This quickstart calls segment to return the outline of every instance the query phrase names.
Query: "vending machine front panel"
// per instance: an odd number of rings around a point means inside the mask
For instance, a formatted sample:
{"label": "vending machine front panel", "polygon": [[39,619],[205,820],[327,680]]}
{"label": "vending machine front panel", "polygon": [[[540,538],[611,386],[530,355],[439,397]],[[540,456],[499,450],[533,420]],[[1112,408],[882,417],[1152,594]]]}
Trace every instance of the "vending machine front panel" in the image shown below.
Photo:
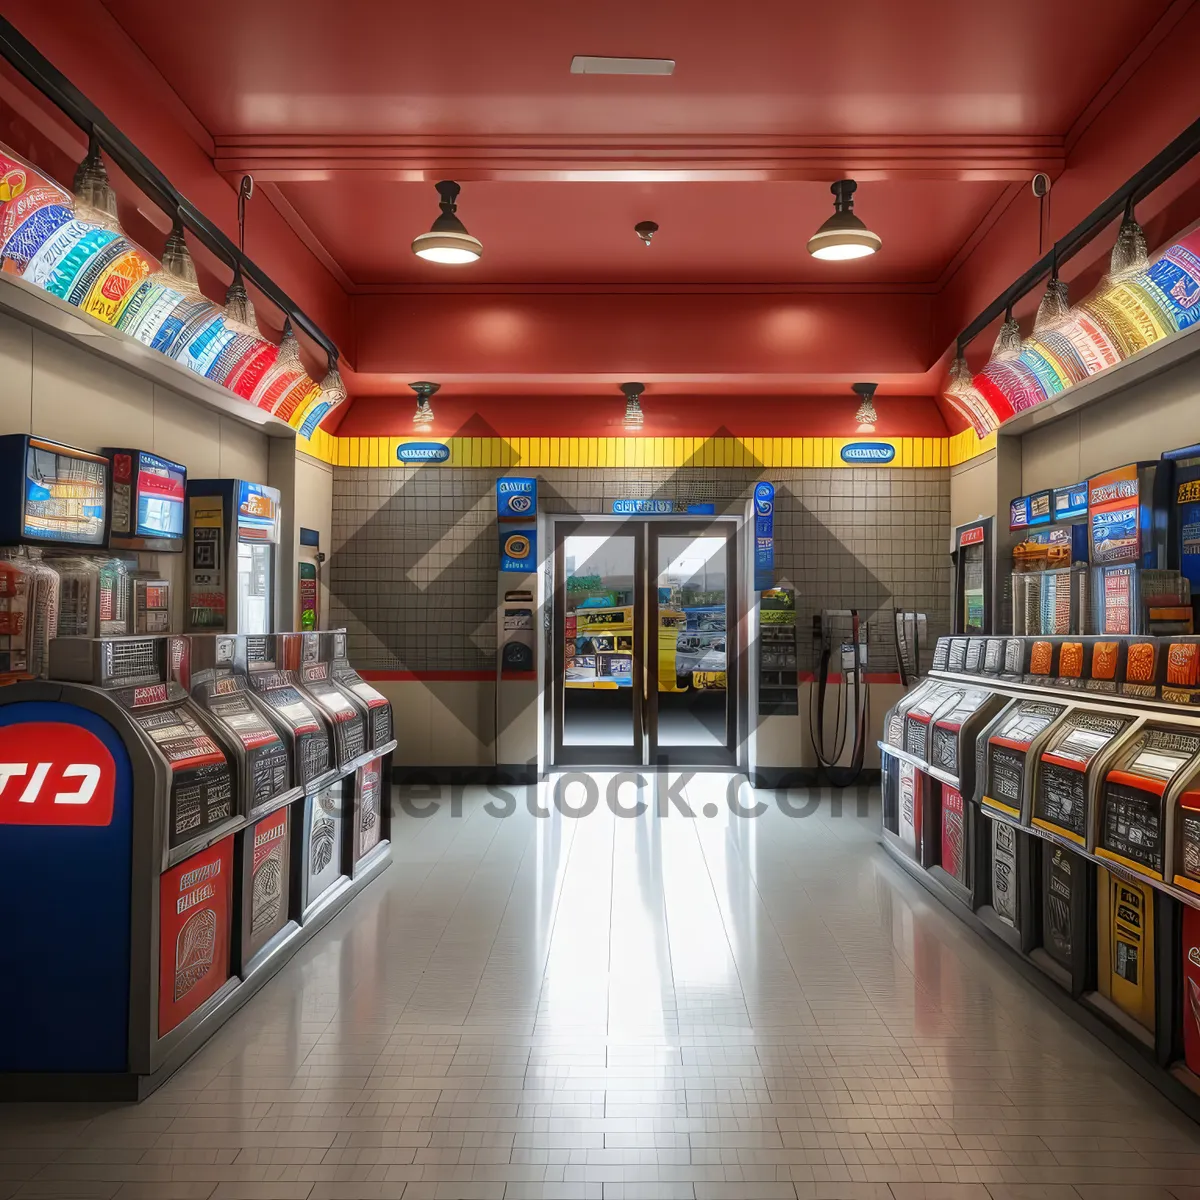
{"label": "vending machine front panel", "polygon": [[1093,781],[1088,778],[1089,769],[1099,756],[1132,726],[1136,718],[1131,714],[1096,712],[1081,710],[1070,714],[1050,739],[1040,758],[1033,810],[1033,823],[1083,846],[1087,846],[1089,835],[1089,790]]}
{"label": "vending machine front panel", "polygon": [[299,674],[305,693],[317,704],[328,719],[333,732],[338,763],[344,767],[366,751],[366,721],[356,704],[332,681],[330,663],[319,662],[301,667]]}
{"label": "vending machine front panel", "polygon": [[899,764],[899,835],[901,843],[912,857],[919,860],[923,825],[923,797],[925,776],[910,763],[902,760]]}
{"label": "vending machine front panel", "polygon": [[1012,702],[999,719],[990,729],[987,746],[986,769],[982,802],[985,807],[1001,812],[1011,819],[1027,823],[1029,819],[1027,774],[1032,764],[1027,761],[1030,751],[1035,749],[1050,727],[1068,710],[1066,705],[1034,700],[1017,700]]}
{"label": "vending machine front panel", "polygon": [[1174,883],[1200,896],[1200,790],[1187,789],[1179,796],[1176,818],[1176,836],[1177,840]]}
{"label": "vending machine front panel", "polygon": [[230,922],[233,839],[232,835],[164,872],[159,879],[160,913],[158,1033],[160,1039],[187,1018],[222,987],[230,976]]}
{"label": "vending machine front panel", "polygon": [[377,749],[389,743],[393,737],[393,721],[391,704],[383,694],[366,682],[349,663],[346,630],[337,630],[322,634],[322,658],[331,663],[333,679],[343,688],[352,693],[361,703],[366,705],[369,714],[368,731],[370,749]]}
{"label": "vending machine front panel", "polygon": [[267,706],[277,719],[277,728],[287,736],[293,756],[293,776],[298,786],[308,787],[328,772],[334,765],[331,753],[330,737],[321,719],[291,681],[287,672],[267,669],[250,671],[249,679],[256,696]]}
{"label": "vending machine front panel", "polygon": [[303,919],[307,919],[314,905],[343,875],[344,802],[342,781],[338,781],[305,797],[303,808],[303,824],[301,829],[299,870],[302,892],[301,900]]}
{"label": "vending machine front panel", "polygon": [[1006,924],[1016,927],[1019,917],[1018,889],[1017,830],[1008,824],[990,820],[992,845],[991,861],[992,869],[991,903],[994,911]]}
{"label": "vending machine front panel", "polygon": [[1120,1009],[1150,1032],[1155,1029],[1155,960],[1153,892],[1150,885],[1127,881],[1101,868],[1098,889],[1098,923],[1102,946],[1099,976],[1100,991]]}
{"label": "vending machine front panel", "polygon": [[1182,985],[1184,992],[1182,1008],[1184,1025],[1183,1036],[1185,1063],[1194,1074],[1200,1076],[1200,910],[1186,905],[1183,910],[1182,933]]}
{"label": "vending machine front panel", "polygon": [[961,792],[968,796],[974,795],[974,758],[971,745],[979,728],[1004,704],[1004,697],[982,689],[969,688],[961,692],[951,706],[942,709],[934,719],[930,747],[930,763],[959,779]]}
{"label": "vending machine front panel", "polygon": [[963,696],[963,688],[950,684],[937,684],[923,692],[920,698],[906,709],[904,724],[904,750],[925,762],[929,761],[929,743],[932,718],[944,708],[957,702]]}
{"label": "vending machine front panel", "polygon": [[1081,889],[1085,887],[1086,861],[1063,847],[1044,845],[1042,855],[1043,872],[1041,893],[1042,913],[1043,947],[1054,960],[1069,971],[1073,971],[1075,955],[1081,949],[1076,941],[1083,931],[1076,928],[1076,917]]}
{"label": "vending machine front panel", "polygon": [[941,848],[940,864],[943,869],[965,887],[969,882],[966,848],[965,808],[962,792],[948,784],[941,783]]}
{"label": "vending machine front panel", "polygon": [[351,876],[357,876],[363,863],[381,842],[384,819],[383,806],[383,782],[382,759],[374,759],[357,769],[354,782],[353,829],[351,842],[350,869]]}
{"label": "vending machine front panel", "polygon": [[243,972],[249,969],[254,959],[288,923],[290,906],[290,806],[284,806],[249,826],[237,836],[243,840],[241,848],[240,943],[241,948],[239,969]]}
{"label": "vending machine front panel", "polygon": [[1200,750],[1200,731],[1192,731],[1185,727],[1155,723],[1147,725],[1133,737],[1108,772],[1101,794],[1101,808],[1096,854],[1120,862],[1141,873],[1162,879],[1166,868],[1168,802],[1173,781],[1195,771]]}

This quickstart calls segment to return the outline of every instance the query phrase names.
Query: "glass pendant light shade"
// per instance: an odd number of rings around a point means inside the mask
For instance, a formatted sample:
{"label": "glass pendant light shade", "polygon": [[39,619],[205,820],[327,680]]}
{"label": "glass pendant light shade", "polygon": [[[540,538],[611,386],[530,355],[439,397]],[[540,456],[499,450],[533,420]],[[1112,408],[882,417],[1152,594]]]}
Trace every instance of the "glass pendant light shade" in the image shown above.
{"label": "glass pendant light shade", "polygon": [[1127,206],[1110,258],[1110,277],[1120,277],[1148,270],[1149,263],[1147,243],[1143,229],[1134,218],[1132,203]]}
{"label": "glass pendant light shade", "polygon": [[854,418],[857,426],[856,432],[874,432],[878,418],[876,409],[873,402],[873,397],[878,385],[874,383],[855,383],[852,390],[860,397],[861,401]]}
{"label": "glass pendant light shade", "polygon": [[644,426],[644,414],[640,404],[640,397],[644,390],[644,384],[636,382],[621,384],[621,389],[626,399],[626,405],[623,423],[625,429],[632,431],[641,430]]}
{"label": "glass pendant light shade", "polygon": [[116,195],[112,188],[95,135],[90,140],[88,152],[77,168],[73,183],[76,217],[92,224],[122,232],[118,216]]}
{"label": "glass pendant light shade", "polygon": [[858,186],[854,180],[839,180],[832,185],[835,211],[809,240],[807,244],[808,252],[814,257],[828,261],[849,260],[868,256],[879,251],[882,244],[880,237],[869,229],[854,212],[853,196]]}
{"label": "glass pendant light shade", "polygon": [[419,427],[428,427],[434,423],[434,414],[431,403],[432,396],[437,393],[440,388],[440,384],[429,381],[418,381],[408,385],[417,394],[417,406],[413,416],[413,425]]}
{"label": "glass pendant light shade", "polygon": [[157,275],[161,277],[160,281],[174,289],[186,298],[193,299],[201,295],[195,264],[187,247],[185,233],[181,222],[177,216],[164,246],[160,270]]}
{"label": "glass pendant light shade", "polygon": [[482,256],[483,248],[481,242],[469,234],[462,222],[456,215],[459,185],[452,181],[443,181],[435,185],[440,197],[441,214],[435,221],[429,233],[419,235],[412,241],[412,249],[415,255],[429,261],[444,265],[462,265],[476,261]]}
{"label": "glass pendant light shade", "polygon": [[300,356],[300,348],[289,319],[286,319],[276,359],[276,364],[281,367],[303,372],[304,368]]}
{"label": "glass pendant light shade", "polygon": [[225,325],[240,332],[257,333],[256,315],[253,304],[248,295],[241,273],[240,264],[235,270],[233,279],[226,293],[225,302]]}
{"label": "glass pendant light shade", "polygon": [[1067,283],[1053,274],[1047,285],[1046,290],[1040,302],[1034,324],[1034,336],[1061,327],[1070,321],[1071,313]]}
{"label": "glass pendant light shade", "polygon": [[1005,360],[1015,358],[1022,352],[1022,339],[1019,323],[1012,317],[1010,309],[998,333],[993,349],[992,360]]}
{"label": "glass pendant light shade", "polygon": [[344,402],[347,397],[347,392],[334,357],[330,356],[326,373],[319,383],[323,399],[332,408]]}

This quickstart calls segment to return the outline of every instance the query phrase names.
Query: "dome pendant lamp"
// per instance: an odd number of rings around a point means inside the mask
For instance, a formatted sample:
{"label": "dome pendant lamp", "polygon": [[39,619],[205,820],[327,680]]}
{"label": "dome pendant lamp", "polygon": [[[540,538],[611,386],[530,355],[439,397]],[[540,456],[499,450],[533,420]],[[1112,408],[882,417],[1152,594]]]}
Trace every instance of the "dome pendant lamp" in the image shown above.
{"label": "dome pendant lamp", "polygon": [[484,251],[481,242],[469,234],[456,213],[460,186],[454,181],[441,181],[435,185],[440,197],[441,214],[435,221],[429,233],[419,235],[412,241],[412,249],[414,254],[430,262],[447,265],[460,265],[477,261]]}
{"label": "dome pendant lamp", "polygon": [[856,432],[861,433],[874,432],[878,418],[873,399],[878,384],[871,382],[853,383],[852,390],[860,399],[860,404],[855,414],[854,420],[857,424]]}
{"label": "dome pendant lamp", "polygon": [[853,196],[857,188],[855,180],[843,179],[831,185],[835,211],[809,240],[807,244],[808,252],[815,258],[834,261],[866,257],[879,251],[882,244],[880,237],[869,229],[854,212]]}

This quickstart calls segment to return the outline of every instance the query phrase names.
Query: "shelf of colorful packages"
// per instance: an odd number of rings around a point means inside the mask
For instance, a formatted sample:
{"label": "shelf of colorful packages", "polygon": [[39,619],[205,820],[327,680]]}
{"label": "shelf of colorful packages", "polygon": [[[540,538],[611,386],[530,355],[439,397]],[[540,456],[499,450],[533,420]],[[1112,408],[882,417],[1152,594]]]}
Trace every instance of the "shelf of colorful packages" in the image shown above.
{"label": "shelf of colorful packages", "polygon": [[193,280],[163,266],[116,227],[101,224],[77,212],[75,198],[63,187],[0,143],[0,172],[5,184],[0,196],[0,310],[80,345],[239,420],[275,436],[308,435],[345,399],[341,393],[326,395],[303,369],[294,337],[288,330],[279,348],[198,292]]}
{"label": "shelf of colorful packages", "polygon": [[1022,338],[1014,320],[1005,321],[989,361],[973,375],[955,372],[946,396],[981,437],[1002,425],[1007,433],[1017,434],[1114,394],[1193,356],[1200,348],[1200,338],[1193,336],[1200,327],[1200,225],[1179,235],[1157,255],[1119,264],[1120,241],[1110,271],[1091,294],[1072,307],[1063,280],[1050,281],[1031,334]]}

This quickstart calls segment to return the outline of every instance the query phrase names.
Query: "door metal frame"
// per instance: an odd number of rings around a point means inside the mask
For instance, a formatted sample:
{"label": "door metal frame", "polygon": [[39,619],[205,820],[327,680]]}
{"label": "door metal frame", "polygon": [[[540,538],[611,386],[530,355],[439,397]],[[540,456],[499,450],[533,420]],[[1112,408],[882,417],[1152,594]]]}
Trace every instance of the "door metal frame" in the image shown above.
{"label": "door metal frame", "polygon": [[[552,765],[606,766],[611,765],[643,765],[645,753],[645,736],[643,703],[644,655],[643,650],[644,622],[637,618],[645,609],[645,535],[643,522],[616,519],[593,521],[568,518],[555,520],[553,524],[553,607],[550,689],[552,722],[550,734]],[[585,530],[589,536],[621,537],[632,538],[634,546],[633,588],[633,656],[631,677],[632,725],[632,744],[628,746],[594,745],[564,745],[565,687],[565,542],[568,537],[582,534]]]}
{"label": "door metal frame", "polygon": [[[653,764],[646,720],[657,715],[657,584],[651,596],[638,601],[648,585],[647,549],[652,538],[662,535],[678,535],[728,530],[726,652],[736,678],[727,678],[727,746],[719,749],[677,747],[678,766],[745,768],[743,748],[748,721],[745,671],[741,670],[746,635],[745,618],[754,608],[744,543],[745,514],[735,512],[702,517],[692,514],[633,515],[593,514],[546,514],[547,574],[544,593],[552,611],[544,625],[547,641],[543,681],[544,771],[573,766],[644,766]],[[607,746],[566,746],[562,745],[564,694],[562,683],[565,658],[565,536],[584,533],[596,536],[631,536],[635,538],[634,702],[635,744],[632,748]],[[651,680],[647,666],[646,639],[651,628],[654,634]],[[654,704],[646,702],[654,687]],[[643,619],[636,620],[639,606]]]}
{"label": "door metal frame", "polygon": [[[708,766],[736,767],[738,755],[738,713],[740,661],[738,638],[740,627],[737,542],[738,524],[730,519],[699,520],[692,518],[667,522],[647,521],[647,570],[646,640],[654,649],[647,657],[646,692],[647,729],[647,761],[649,765]],[[659,746],[658,719],[660,702],[658,640],[659,628],[658,575],[660,567],[659,543],[665,537],[722,537],[725,541],[726,646],[725,743],[722,747]]]}

